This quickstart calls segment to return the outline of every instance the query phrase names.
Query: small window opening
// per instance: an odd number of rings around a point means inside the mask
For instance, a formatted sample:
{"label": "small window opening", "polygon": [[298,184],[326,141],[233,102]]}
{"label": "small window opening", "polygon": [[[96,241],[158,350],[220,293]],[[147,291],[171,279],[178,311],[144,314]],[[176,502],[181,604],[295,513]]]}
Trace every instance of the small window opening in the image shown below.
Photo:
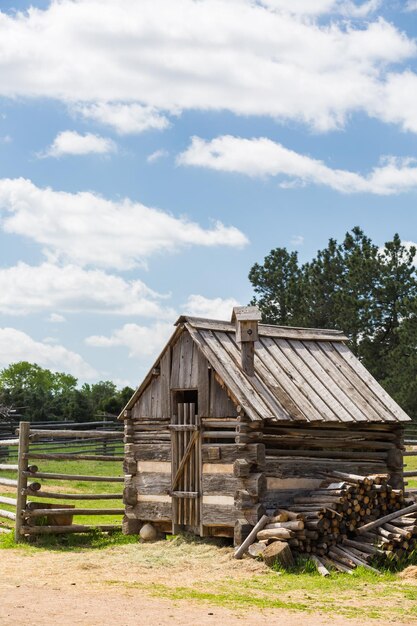
{"label": "small window opening", "polygon": [[197,390],[178,390],[174,392],[174,407],[179,403],[192,403],[196,404],[195,409],[196,414],[198,414],[198,394]]}

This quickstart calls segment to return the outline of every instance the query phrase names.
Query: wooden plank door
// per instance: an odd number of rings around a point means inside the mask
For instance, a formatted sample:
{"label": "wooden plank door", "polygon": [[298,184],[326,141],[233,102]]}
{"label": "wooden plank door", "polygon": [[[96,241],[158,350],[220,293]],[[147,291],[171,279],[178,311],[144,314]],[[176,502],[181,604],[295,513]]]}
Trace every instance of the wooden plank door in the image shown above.
{"label": "wooden plank door", "polygon": [[195,414],[195,403],[177,403],[177,415],[173,416],[171,426],[172,458],[172,479],[171,486],[173,530],[174,534],[180,530],[199,530],[200,523],[201,481],[201,435],[199,417]]}

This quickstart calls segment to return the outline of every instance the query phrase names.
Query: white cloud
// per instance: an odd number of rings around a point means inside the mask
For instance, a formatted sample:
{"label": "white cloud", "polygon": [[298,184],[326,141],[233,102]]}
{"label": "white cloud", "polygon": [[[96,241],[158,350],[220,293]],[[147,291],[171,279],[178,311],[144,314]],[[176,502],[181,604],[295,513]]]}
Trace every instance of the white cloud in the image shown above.
{"label": "white cloud", "polygon": [[110,139],[106,138],[90,133],[82,135],[75,131],[62,131],[56,137],[51,145],[44,152],[39,154],[40,157],[53,157],[58,158],[65,155],[82,156],[90,154],[108,154],[116,151],[116,144]]}
{"label": "white cloud", "polygon": [[[103,348],[124,347],[128,349],[129,357],[138,359],[145,358],[148,363],[160,353],[168,339],[174,331],[173,323],[178,316],[174,313],[169,322],[159,321],[147,326],[130,323],[124,325],[120,328],[114,330],[109,336],[101,335],[94,335],[86,338],[85,343],[92,347]],[[187,300],[182,307],[181,313],[194,316],[228,320],[231,318],[232,308],[239,305],[238,301],[232,298],[227,299],[217,298],[207,298],[201,295],[194,294],[189,296]]]}
{"label": "white cloud", "polygon": [[160,114],[154,107],[137,104],[110,103],[101,102],[96,104],[79,104],[72,107],[74,112],[79,114],[86,119],[92,120],[111,127],[121,135],[134,134],[142,133],[147,130],[163,130],[169,126],[169,121],[165,116]]}
{"label": "white cloud", "polygon": [[144,263],[152,254],[175,251],[187,245],[243,247],[248,241],[246,236],[234,226],[228,227],[217,221],[208,230],[184,217],[177,218],[166,212],[126,199],[111,201],[91,192],[68,193],[55,191],[50,188],[43,189],[36,186],[29,180],[21,179],[0,179],[0,212],[4,213],[2,225],[6,232],[25,236],[42,245],[50,261],[63,260],[76,264],[127,269]]}
{"label": "white cloud", "polygon": [[[238,114],[268,116],[299,121],[322,131],[342,127],[351,112],[363,111],[384,119],[384,85],[389,70],[416,55],[416,43],[380,17],[362,23],[346,22],[346,16],[364,17],[378,5],[376,1],[357,3],[347,0],[264,0],[262,4],[253,0],[123,0],[52,0],[45,10],[33,8],[24,13],[0,13],[0,97],[48,97],[58,99],[76,107],[83,116],[110,125],[121,133],[140,132],[146,128],[164,128],[167,124],[166,114],[177,114],[184,110],[228,110]],[[398,107],[392,115],[405,127],[410,126],[407,116],[409,112]],[[284,6],[295,7],[291,14]],[[328,12],[330,20],[322,17]]]}
{"label": "white cloud", "polygon": [[58,338],[50,336],[46,336],[42,341],[42,343],[54,345],[58,344],[59,342]]}
{"label": "white cloud", "polygon": [[60,345],[53,345],[35,340],[25,333],[14,328],[0,328],[0,367],[6,367],[11,363],[23,360],[36,363],[41,366],[55,370],[64,371],[82,379],[94,379],[98,377],[98,373],[78,354],[67,349]]}
{"label": "white cloud", "polygon": [[300,184],[313,184],[322,185],[343,193],[368,193],[382,195],[387,195],[410,191],[417,188],[417,160],[412,158],[404,158],[386,157],[366,176],[346,170],[330,168],[321,161],[298,153],[266,138],[248,139],[230,136],[221,136],[210,141],[206,141],[198,137],[193,137],[191,144],[187,150],[178,156],[178,164],[210,168],[218,171],[238,173],[253,177],[284,176],[291,178],[280,183],[285,188]]}
{"label": "white cloud", "polygon": [[334,13],[340,13],[343,15],[355,17],[364,17],[373,12],[380,6],[381,0],[371,0],[358,4],[352,1],[346,0],[275,0],[260,0],[260,4],[268,8],[297,15],[310,16],[316,16]]}
{"label": "white cloud", "polygon": [[417,11],[417,0],[409,0],[407,3],[406,7],[406,11]]}
{"label": "white cloud", "polygon": [[147,162],[152,163],[153,163],[162,158],[168,157],[169,153],[164,149],[159,149],[150,154],[147,158]]}
{"label": "white cloud", "polygon": [[188,297],[186,302],[183,306],[183,314],[192,316],[213,319],[230,320],[233,307],[239,306],[239,302],[233,298],[228,298],[224,299],[219,297],[215,298],[207,298],[201,295],[193,294]]}
{"label": "white cloud", "polygon": [[300,235],[293,235],[290,240],[290,244],[294,246],[302,246],[304,243],[304,236]]}
{"label": "white cloud", "polygon": [[[63,315],[59,314],[52,312],[54,313],[51,313],[48,319],[49,322],[54,323],[62,323],[66,321],[65,317]],[[24,289],[27,288],[27,284],[24,284],[23,287]],[[0,285],[1,283],[1,269],[0,271]],[[0,300],[0,306],[2,305],[1,298]],[[2,270],[5,271],[10,271],[10,269],[8,270]]]}
{"label": "white cloud", "polygon": [[8,314],[23,315],[53,309],[48,321],[61,323],[65,318],[53,311],[57,310],[68,312],[91,312],[104,314],[131,315],[157,318],[172,319],[176,315],[172,308],[164,306],[165,297],[149,288],[140,280],[127,281],[120,277],[108,274],[100,270],[85,270],[72,264],[62,267],[48,263],[37,266],[31,266],[21,262],[16,266],[0,270],[0,312]]}
{"label": "white cloud", "polygon": [[124,347],[128,348],[129,357],[134,358],[149,357],[149,359],[156,358],[158,354],[163,348],[168,338],[175,331],[172,323],[158,322],[149,326],[141,326],[133,323],[127,324],[116,330],[108,337],[100,335],[87,337],[85,343],[90,346],[99,348],[120,347]]}
{"label": "white cloud", "polygon": [[12,142],[12,137],[10,135],[6,135],[1,137],[0,138],[0,144],[7,144]]}
{"label": "white cloud", "polygon": [[372,112],[374,116],[386,122],[399,124],[406,131],[410,131],[417,134],[417,109],[416,105],[417,97],[417,75],[409,70],[404,72],[396,74],[392,73],[388,75],[385,83],[380,89],[380,97],[373,104]]}

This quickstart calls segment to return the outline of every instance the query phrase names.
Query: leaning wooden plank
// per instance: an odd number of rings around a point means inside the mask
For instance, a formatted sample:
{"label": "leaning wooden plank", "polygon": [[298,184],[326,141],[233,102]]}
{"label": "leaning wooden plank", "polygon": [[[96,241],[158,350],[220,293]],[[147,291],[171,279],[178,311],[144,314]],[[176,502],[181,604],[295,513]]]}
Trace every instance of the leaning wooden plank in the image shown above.
{"label": "leaning wooden plank", "polygon": [[19,467],[17,464],[0,464],[0,470],[7,471],[17,471]]}
{"label": "leaning wooden plank", "polygon": [[32,518],[40,517],[53,514],[54,517],[58,516],[73,515],[123,515],[125,510],[123,509],[91,509],[89,508],[85,509],[81,508],[55,509],[56,508],[48,509],[40,509],[42,508],[31,511],[27,511],[25,514],[25,517]]}
{"label": "leaning wooden plank", "polygon": [[412,512],[417,511],[417,504],[414,504],[403,509],[398,510],[394,512],[382,517],[356,529],[356,533],[362,534],[379,527],[385,524],[385,523]]}
{"label": "leaning wooden plank", "polygon": [[124,483],[124,477],[104,476],[92,476],[84,475],[62,474],[56,473],[34,472],[24,472],[24,475],[33,478],[55,479],[58,480],[73,480],[90,482],[113,482]]}
{"label": "leaning wooden plank", "polygon": [[318,556],[315,555],[311,553],[309,557],[311,560],[315,565],[317,570],[321,576],[325,577],[330,575],[330,573]]}
{"label": "leaning wooden plank", "polygon": [[15,446],[19,444],[19,439],[10,439],[8,440],[0,440],[0,446],[4,446],[6,447],[11,446]]}
{"label": "leaning wooden plank", "polygon": [[23,526],[21,529],[21,534],[58,534],[91,532],[97,530],[105,531],[120,530],[121,528],[120,524],[114,524],[102,525],[98,524],[96,525],[78,525],[56,526]]}
{"label": "leaning wooden plank", "polygon": [[34,491],[29,489],[25,489],[26,495],[39,497],[40,498],[62,499],[69,500],[114,500],[112,499],[122,500],[124,495],[120,494],[68,494],[56,492],[42,491]]}
{"label": "leaning wooden plank", "polygon": [[16,514],[12,512],[6,510],[0,509],[0,517],[9,519],[15,521],[16,519]]}
{"label": "leaning wooden plank", "polygon": [[196,441],[198,438],[198,431],[194,431],[192,436],[186,448],[175,475],[172,482],[172,488],[173,492],[176,488],[185,467],[189,457],[192,451]]}
{"label": "leaning wooden plank", "polygon": [[256,540],[257,533],[263,529],[270,519],[267,515],[263,515],[256,525],[254,527],[242,544],[235,550],[234,556],[236,559],[240,559],[246,551],[249,546]]}
{"label": "leaning wooden plank", "polygon": [[99,455],[95,455],[72,453],[73,454],[57,453],[52,454],[42,453],[32,453],[32,452],[25,455],[26,459],[53,460],[74,460],[101,461],[124,462],[124,456]]}

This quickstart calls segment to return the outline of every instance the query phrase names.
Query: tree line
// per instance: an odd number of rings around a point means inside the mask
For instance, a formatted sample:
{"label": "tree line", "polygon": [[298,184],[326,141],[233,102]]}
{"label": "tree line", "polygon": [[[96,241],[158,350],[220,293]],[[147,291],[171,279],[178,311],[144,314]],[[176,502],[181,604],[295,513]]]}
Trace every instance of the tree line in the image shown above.
{"label": "tree line", "polygon": [[265,258],[262,264],[255,263],[248,274],[255,293],[252,303],[260,308],[265,323],[294,326],[337,329],[342,330],[349,337],[349,346],[380,383],[413,418],[417,419],[417,276],[415,263],[416,247],[402,242],[398,234],[380,248],[358,227],[354,227],[340,243],[334,238],[309,262],[300,264],[297,252],[290,252],[285,248],[274,248]]}
{"label": "tree line", "polygon": [[131,396],[134,390],[127,386],[119,390],[112,381],[100,381],[91,385],[86,383],[79,387],[77,378],[69,374],[51,371],[34,364],[24,361],[12,364],[0,371],[0,420],[2,415],[5,421],[9,420],[13,415],[9,410],[14,409],[19,416],[32,422],[45,421],[93,421],[103,415],[118,415]]}

